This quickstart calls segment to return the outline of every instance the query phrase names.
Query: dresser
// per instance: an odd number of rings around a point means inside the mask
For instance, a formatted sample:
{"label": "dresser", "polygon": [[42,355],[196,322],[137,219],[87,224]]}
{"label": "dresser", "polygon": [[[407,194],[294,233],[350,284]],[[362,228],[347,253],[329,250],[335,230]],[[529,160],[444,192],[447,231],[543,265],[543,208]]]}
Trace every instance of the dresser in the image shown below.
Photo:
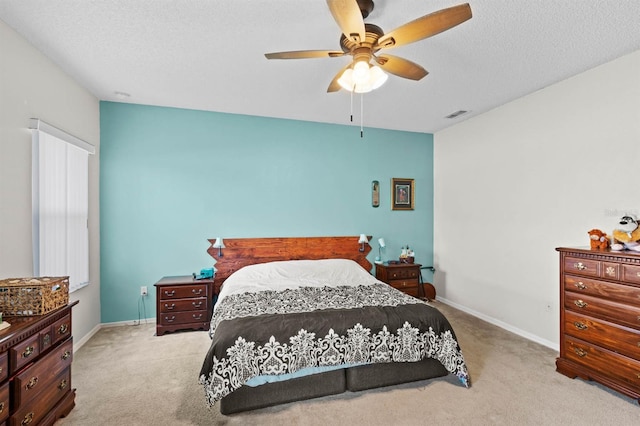
{"label": "dresser", "polygon": [[399,264],[375,264],[375,270],[377,279],[386,283],[397,289],[402,291],[414,297],[423,297],[423,291],[420,287],[420,264],[411,264],[401,263]]}
{"label": "dresser", "polygon": [[4,319],[12,325],[0,332],[0,425],[20,426],[33,425],[53,425],[58,418],[66,416],[75,405],[75,390],[71,386],[71,366],[73,355],[72,323],[71,319],[72,308],[78,301],[42,316],[8,317]]}
{"label": "dresser", "polygon": [[214,279],[195,280],[192,276],[167,276],[155,283],[156,291],[156,310],[157,316],[156,335],[161,336],[167,332],[182,330],[208,330],[211,318],[214,293]]}
{"label": "dresser", "polygon": [[586,380],[593,380],[635,399],[640,399],[640,253],[604,251],[570,248],[556,248],[560,255],[560,354],[556,361],[557,371],[571,378],[580,377]]}

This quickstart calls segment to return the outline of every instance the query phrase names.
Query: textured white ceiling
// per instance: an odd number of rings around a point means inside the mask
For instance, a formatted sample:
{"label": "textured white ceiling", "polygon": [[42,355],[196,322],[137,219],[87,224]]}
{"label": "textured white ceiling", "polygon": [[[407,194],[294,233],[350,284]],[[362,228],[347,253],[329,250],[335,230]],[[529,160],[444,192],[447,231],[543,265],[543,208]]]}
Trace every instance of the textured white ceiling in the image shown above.
{"label": "textured white ceiling", "polygon": [[[101,100],[185,108],[342,124],[349,124],[350,95],[343,91],[327,95],[326,88],[339,69],[348,63],[349,57],[296,60],[265,60],[264,52],[316,49],[339,50],[340,31],[323,0],[0,0],[0,19],[8,24]],[[439,35],[388,52],[423,65],[431,74],[417,82],[391,76],[383,87],[364,96],[364,126],[432,133],[640,48],[640,0],[469,0],[474,18]],[[375,0],[375,9],[365,21],[376,24],[388,32],[420,16],[465,2],[457,0]],[[355,125],[359,125],[360,95],[354,96]],[[443,117],[462,108],[471,112],[453,120]],[[126,92],[132,96],[123,100],[115,92]]]}

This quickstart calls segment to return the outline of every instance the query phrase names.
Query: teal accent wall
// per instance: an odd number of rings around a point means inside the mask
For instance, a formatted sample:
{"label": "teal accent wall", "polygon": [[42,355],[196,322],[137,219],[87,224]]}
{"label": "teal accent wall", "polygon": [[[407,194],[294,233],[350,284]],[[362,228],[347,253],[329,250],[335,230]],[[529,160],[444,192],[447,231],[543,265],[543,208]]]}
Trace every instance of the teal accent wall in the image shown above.
{"label": "teal accent wall", "polygon": [[[100,204],[101,224],[101,321],[105,323],[155,317],[155,282],[165,275],[187,275],[213,265],[214,261],[207,253],[208,238],[331,236],[372,234],[370,259],[372,264],[378,253],[377,239],[382,236],[387,244],[383,259],[397,258],[403,244],[415,249],[417,262],[432,266],[433,256],[433,135],[427,134],[366,128],[362,139],[358,127],[109,102],[101,102]],[[392,211],[390,205],[391,177],[415,179],[415,211]],[[374,179],[380,182],[381,207],[371,207],[371,183]],[[149,296],[141,303],[140,286],[149,286]]]}

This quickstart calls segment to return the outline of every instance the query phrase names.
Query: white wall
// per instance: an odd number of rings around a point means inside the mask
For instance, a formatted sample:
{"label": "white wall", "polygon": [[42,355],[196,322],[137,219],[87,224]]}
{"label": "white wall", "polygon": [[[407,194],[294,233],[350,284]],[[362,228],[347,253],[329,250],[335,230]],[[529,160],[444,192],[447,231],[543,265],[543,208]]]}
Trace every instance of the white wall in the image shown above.
{"label": "white wall", "polygon": [[438,295],[446,302],[553,348],[559,345],[559,262],[555,246],[589,246],[587,231],[597,227],[610,234],[618,220],[626,211],[640,216],[640,190],[637,185],[640,160],[640,50],[437,133],[434,144],[435,183],[434,242],[436,275],[434,279]]}
{"label": "white wall", "polygon": [[89,334],[100,322],[99,206],[99,100],[65,74],[53,63],[0,20],[0,278],[32,276],[31,181],[31,133],[28,129],[29,118],[39,118],[76,136],[96,146],[97,154],[89,157],[90,285],[71,294],[70,299],[81,301],[73,310],[74,339],[76,343]]}

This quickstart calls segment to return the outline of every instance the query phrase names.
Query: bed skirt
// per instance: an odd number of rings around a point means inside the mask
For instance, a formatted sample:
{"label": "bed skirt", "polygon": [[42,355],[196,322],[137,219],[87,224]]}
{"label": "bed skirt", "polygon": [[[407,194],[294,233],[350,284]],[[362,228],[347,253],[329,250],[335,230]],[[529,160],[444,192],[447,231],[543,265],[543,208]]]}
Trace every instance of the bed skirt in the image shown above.
{"label": "bed skirt", "polygon": [[426,359],[418,362],[401,363],[373,364],[331,371],[281,382],[269,383],[255,387],[243,386],[220,400],[220,412],[225,415],[293,402],[342,393],[346,391],[353,392],[445,376],[449,373],[440,362],[434,359]]}

